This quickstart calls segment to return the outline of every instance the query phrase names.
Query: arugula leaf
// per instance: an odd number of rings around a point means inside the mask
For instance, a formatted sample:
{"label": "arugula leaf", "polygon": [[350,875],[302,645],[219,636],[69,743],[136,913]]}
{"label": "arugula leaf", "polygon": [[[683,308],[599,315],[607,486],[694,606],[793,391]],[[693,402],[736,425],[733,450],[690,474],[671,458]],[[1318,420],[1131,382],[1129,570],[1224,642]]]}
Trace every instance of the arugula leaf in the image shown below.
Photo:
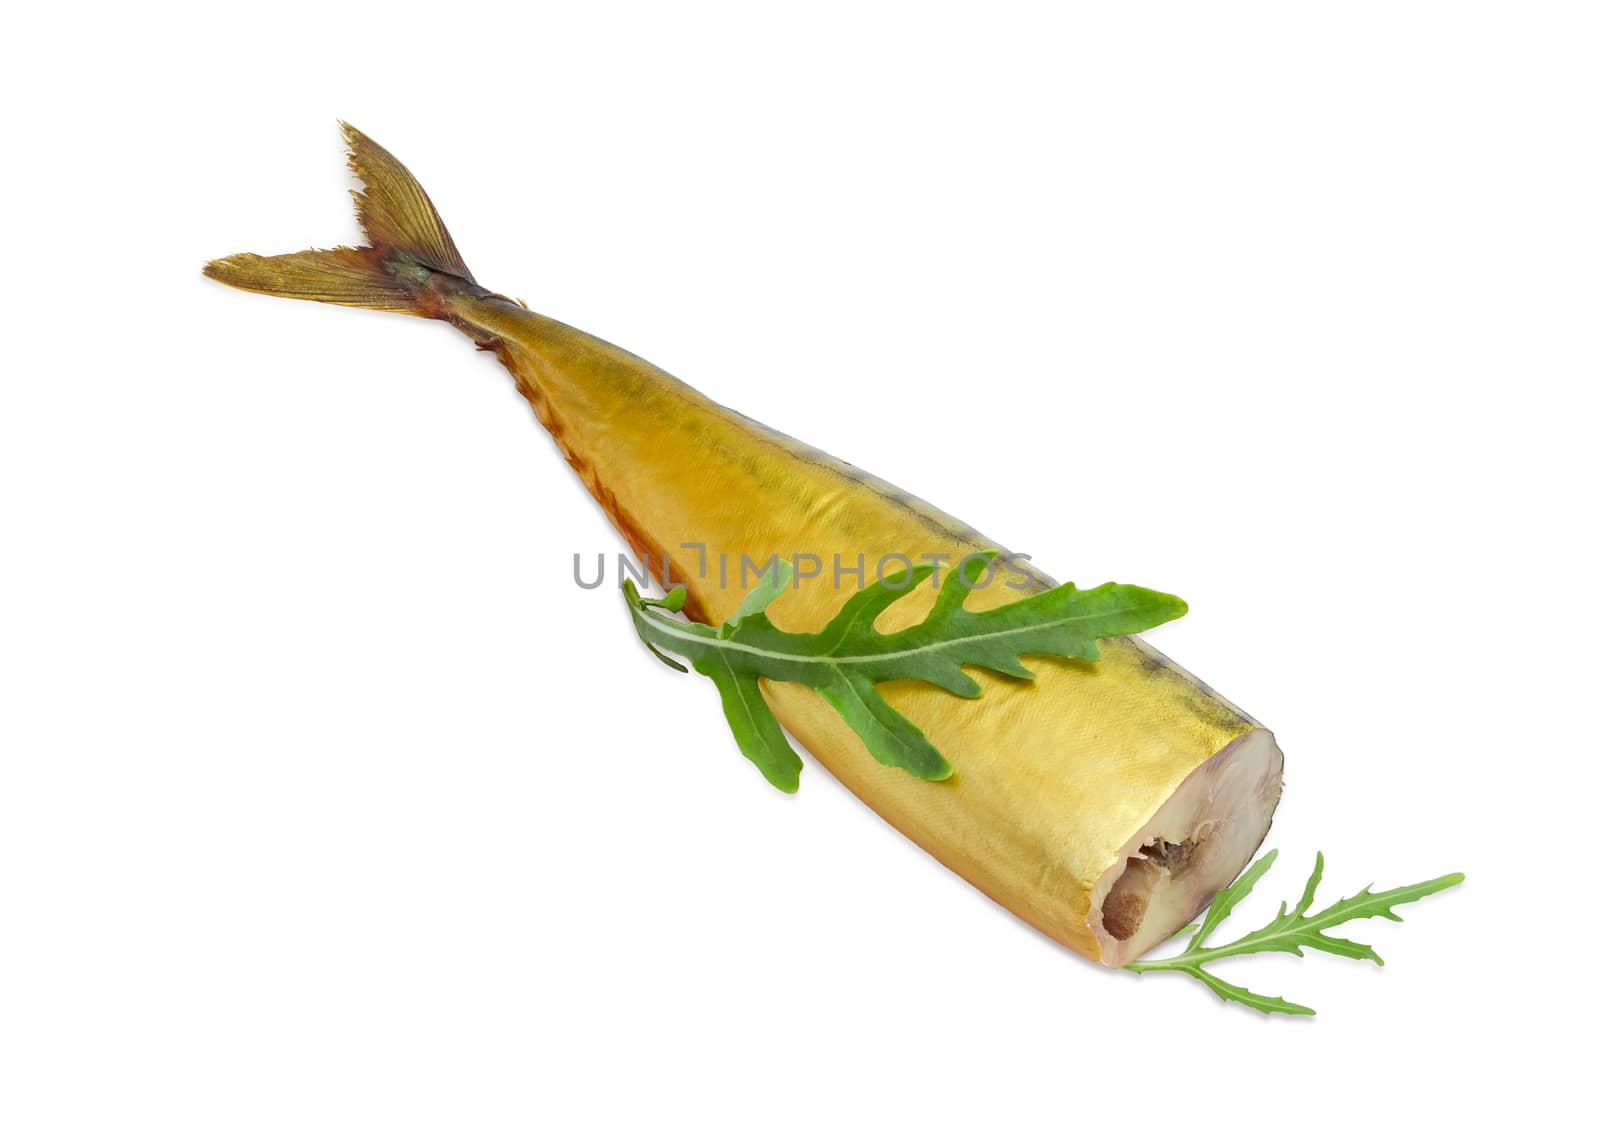
{"label": "arugula leaf", "polygon": [[723,654],[709,654],[694,661],[695,670],[709,677],[719,692],[724,712],[741,752],[757,766],[770,783],[787,793],[797,792],[802,764],[800,758],[787,741],[775,717],[767,706],[756,675],[734,671]]}
{"label": "arugula leaf", "polygon": [[1229,886],[1217,892],[1213,898],[1205,917],[1197,929],[1189,947],[1190,951],[1196,950],[1205,940],[1228,916],[1236,905],[1249,895],[1257,882],[1270,868],[1276,859],[1278,853],[1275,848],[1259,859]]}
{"label": "arugula leaf", "polygon": [[1282,952],[1304,957],[1304,947],[1354,959],[1369,959],[1383,966],[1383,961],[1370,946],[1341,937],[1327,935],[1325,930],[1355,919],[1380,917],[1399,922],[1402,918],[1393,911],[1394,906],[1415,901],[1463,882],[1464,873],[1452,873],[1432,880],[1375,893],[1369,885],[1355,896],[1343,899],[1314,914],[1310,910],[1323,874],[1324,858],[1320,851],[1300,899],[1292,911],[1284,902],[1272,922],[1228,944],[1207,948],[1206,940],[1271,867],[1278,853],[1274,850],[1264,855],[1231,885],[1217,892],[1205,917],[1184,951],[1172,958],[1128,963],[1124,969],[1140,974],[1152,971],[1179,971],[1198,979],[1224,1000],[1240,1002],[1261,1012],[1310,1015],[1316,1012],[1309,1007],[1263,996],[1220,979],[1204,967],[1212,961],[1253,953]]}
{"label": "arugula leaf", "polygon": [[1135,586],[1110,583],[1085,591],[1068,584],[981,612],[965,609],[966,599],[999,551],[985,551],[945,574],[931,610],[921,623],[887,635],[873,628],[880,614],[927,579],[935,568],[928,564],[890,575],[852,595],[819,633],[791,633],[778,629],[767,616],[766,608],[791,585],[791,566],[778,558],[723,626],[715,627],[667,615],[682,608],[685,590],[679,586],[662,599],[643,598],[629,579],[623,591],[636,631],[653,654],[681,672],[685,668],[664,654],[675,653],[715,683],[739,747],[773,785],[789,793],[797,789],[800,763],[760,690],[759,679],[798,683],[816,689],[863,741],[876,760],[927,780],[947,779],[954,769],[920,729],[876,692],[878,682],[916,678],[968,699],[980,696],[981,686],[962,666],[973,666],[1025,679],[1034,677],[1020,662],[1024,654],[1099,660],[1098,639],[1139,632],[1182,615],[1187,608],[1180,598]]}

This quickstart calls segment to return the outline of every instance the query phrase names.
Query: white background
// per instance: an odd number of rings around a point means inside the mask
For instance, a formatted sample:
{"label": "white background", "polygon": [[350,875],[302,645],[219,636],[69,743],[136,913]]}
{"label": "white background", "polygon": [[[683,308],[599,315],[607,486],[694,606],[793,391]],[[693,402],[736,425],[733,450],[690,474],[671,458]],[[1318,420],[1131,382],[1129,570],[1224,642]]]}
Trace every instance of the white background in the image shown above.
{"label": "white background", "polygon": [[[274,5],[256,9],[131,6],[7,18],[3,387],[0,406],[0,1127],[154,1129],[1396,1126],[1578,1118],[1592,1036],[1596,378],[1600,221],[1595,20],[1586,4],[1222,4],[723,7],[652,13],[588,5]],[[1315,1021],[1259,1018],[1178,977],[1112,975],[1045,941],[922,855],[813,766],[793,799],[770,790],[734,750],[706,683],[666,672],[637,647],[613,592],[575,589],[570,558],[622,548],[493,361],[440,324],[235,294],[198,275],[207,257],[355,240],[334,118],[348,118],[398,153],[428,186],[480,280],[653,359],[723,401],[894,480],[1075,581],[1130,580],[1183,593],[1194,611],[1155,641],[1277,731],[1289,782],[1270,841],[1283,856],[1237,921],[1263,923],[1325,849],[1328,897],[1465,870],[1466,886],[1350,934],[1380,948],[1385,969],[1320,956],[1247,959],[1222,973],[1321,1010]]]}

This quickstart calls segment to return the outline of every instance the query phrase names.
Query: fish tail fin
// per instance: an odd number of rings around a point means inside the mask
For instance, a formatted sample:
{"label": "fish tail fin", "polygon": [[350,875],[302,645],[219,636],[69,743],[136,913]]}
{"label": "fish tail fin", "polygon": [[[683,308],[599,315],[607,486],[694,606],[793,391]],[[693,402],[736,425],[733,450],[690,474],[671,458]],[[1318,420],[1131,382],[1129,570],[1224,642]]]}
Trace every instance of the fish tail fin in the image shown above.
{"label": "fish tail fin", "polygon": [[236,288],[266,294],[430,317],[441,314],[437,295],[426,283],[436,273],[477,285],[431,201],[413,175],[392,154],[349,124],[340,123],[349,151],[349,167],[364,186],[351,191],[369,246],[311,250],[272,256],[241,253],[208,262],[203,274]]}

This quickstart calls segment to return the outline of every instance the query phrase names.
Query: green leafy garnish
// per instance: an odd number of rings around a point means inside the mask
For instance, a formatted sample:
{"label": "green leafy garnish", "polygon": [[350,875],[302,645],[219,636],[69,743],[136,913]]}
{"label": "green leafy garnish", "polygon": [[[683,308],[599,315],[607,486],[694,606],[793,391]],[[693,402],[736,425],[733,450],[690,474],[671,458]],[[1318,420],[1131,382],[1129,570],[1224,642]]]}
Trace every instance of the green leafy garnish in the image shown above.
{"label": "green leafy garnish", "polygon": [[1409,886],[1373,893],[1370,885],[1354,896],[1338,901],[1319,912],[1309,912],[1323,874],[1324,858],[1320,851],[1299,902],[1291,911],[1285,902],[1276,917],[1264,927],[1225,945],[1206,947],[1206,941],[1272,866],[1278,851],[1273,849],[1258,860],[1231,885],[1217,893],[1185,950],[1172,958],[1131,962],[1124,969],[1135,972],[1180,971],[1198,979],[1224,1000],[1238,1002],[1265,1013],[1312,1015],[1315,1010],[1277,997],[1269,998],[1223,980],[1204,968],[1212,961],[1258,952],[1284,952],[1303,957],[1304,947],[1354,959],[1369,959],[1381,966],[1384,962],[1370,946],[1340,937],[1327,935],[1325,930],[1351,920],[1378,917],[1400,922],[1402,918],[1392,911],[1396,905],[1415,901],[1463,882],[1464,874],[1454,873]]}
{"label": "green leafy garnish", "polygon": [[[1099,660],[1098,639],[1140,632],[1182,615],[1188,609],[1180,598],[1139,587],[1112,583],[1081,591],[1070,583],[987,610],[972,612],[963,606],[998,551],[974,555],[944,575],[932,609],[921,623],[891,634],[878,633],[873,623],[894,602],[928,579],[936,567],[924,565],[890,575],[852,595],[829,623],[817,633],[791,633],[776,628],[765,609],[790,586],[794,574],[789,564],[777,558],[726,623],[715,627],[667,615],[682,609],[685,591],[679,586],[662,599],[643,598],[629,579],[623,589],[636,630],[649,649],[672,668],[685,669],[665,653],[680,655],[715,685],[740,750],[781,791],[796,791],[801,763],[764,698],[759,678],[801,684],[817,690],[839,713],[877,760],[927,780],[945,780],[954,769],[923,732],[875,691],[877,683],[900,679],[920,679],[966,699],[979,697],[982,686],[962,668],[968,665],[1024,679],[1034,677],[1020,662],[1024,654]],[[969,580],[972,565],[983,567]]]}

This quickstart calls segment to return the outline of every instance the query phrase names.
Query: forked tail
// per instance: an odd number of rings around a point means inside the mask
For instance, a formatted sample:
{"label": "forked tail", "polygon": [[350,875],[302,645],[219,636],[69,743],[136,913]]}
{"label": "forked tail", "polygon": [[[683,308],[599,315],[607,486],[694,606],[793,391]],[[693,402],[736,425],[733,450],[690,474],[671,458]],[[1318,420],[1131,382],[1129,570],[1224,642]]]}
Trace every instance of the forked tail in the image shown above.
{"label": "forked tail", "polygon": [[234,287],[265,294],[432,317],[440,315],[436,291],[427,284],[437,274],[455,278],[480,291],[434,206],[416,179],[392,154],[349,124],[340,123],[349,151],[349,167],[363,183],[363,189],[351,191],[369,246],[316,249],[268,257],[244,252],[209,262],[203,270],[207,276]]}

